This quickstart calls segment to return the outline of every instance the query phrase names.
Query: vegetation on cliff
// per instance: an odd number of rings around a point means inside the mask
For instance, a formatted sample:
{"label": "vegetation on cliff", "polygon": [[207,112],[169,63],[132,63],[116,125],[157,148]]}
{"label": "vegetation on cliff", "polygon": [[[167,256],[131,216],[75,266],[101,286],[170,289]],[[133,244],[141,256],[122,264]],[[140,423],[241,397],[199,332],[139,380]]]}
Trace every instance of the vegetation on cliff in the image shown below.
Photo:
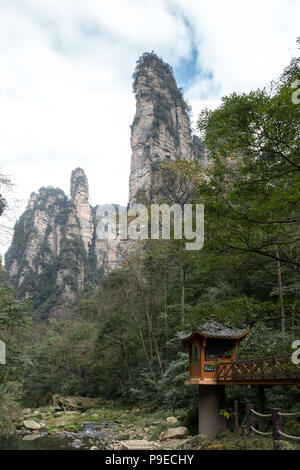
{"label": "vegetation on cliff", "polygon": [[[190,109],[183,97],[183,90],[178,87],[175,79],[173,70],[171,66],[163,61],[153,50],[151,53],[146,52],[141,55],[136,64],[136,68],[133,74],[133,90],[136,94],[139,77],[144,76],[147,82],[148,78],[148,72],[151,68],[158,78],[163,88],[167,89],[170,93],[175,102],[177,102],[187,114],[188,117]],[[148,82],[150,87],[151,87],[151,82]],[[154,88],[152,91],[155,92]]]}

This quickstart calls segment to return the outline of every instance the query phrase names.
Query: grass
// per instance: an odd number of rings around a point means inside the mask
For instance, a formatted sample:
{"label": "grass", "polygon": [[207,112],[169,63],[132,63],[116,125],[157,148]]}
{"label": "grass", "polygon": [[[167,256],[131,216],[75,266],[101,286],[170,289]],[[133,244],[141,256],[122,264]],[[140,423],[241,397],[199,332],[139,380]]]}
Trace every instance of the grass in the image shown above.
{"label": "grass", "polygon": [[73,432],[77,433],[79,429],[78,428],[75,424],[71,425],[68,425],[64,426],[64,430],[67,431]]}

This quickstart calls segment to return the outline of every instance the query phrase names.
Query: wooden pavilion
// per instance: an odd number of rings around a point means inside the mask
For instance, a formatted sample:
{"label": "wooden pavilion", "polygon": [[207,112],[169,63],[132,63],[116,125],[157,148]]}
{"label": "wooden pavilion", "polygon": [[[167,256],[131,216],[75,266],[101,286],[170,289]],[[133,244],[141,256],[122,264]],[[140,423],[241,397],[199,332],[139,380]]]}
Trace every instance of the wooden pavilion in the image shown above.
{"label": "wooden pavilion", "polygon": [[217,367],[218,363],[231,363],[236,357],[236,350],[239,346],[242,339],[249,333],[249,329],[239,330],[234,330],[228,327],[222,325],[216,322],[211,321],[203,324],[194,329],[194,331],[187,333],[179,333],[179,337],[182,342],[184,350],[189,352],[189,381],[184,382],[187,384],[210,385],[217,384]]}
{"label": "wooden pavilion", "polygon": [[264,410],[264,386],[281,385],[293,385],[300,388],[300,365],[292,364],[290,357],[264,357],[236,361],[236,351],[240,344],[249,332],[249,329],[235,330],[211,320],[196,327],[190,332],[182,332],[178,334],[184,349],[189,354],[189,379],[184,384],[199,386],[199,432],[213,438],[225,425],[224,421],[220,414],[220,410],[224,408],[225,398],[225,385],[237,385],[256,386],[258,391],[259,410]]}

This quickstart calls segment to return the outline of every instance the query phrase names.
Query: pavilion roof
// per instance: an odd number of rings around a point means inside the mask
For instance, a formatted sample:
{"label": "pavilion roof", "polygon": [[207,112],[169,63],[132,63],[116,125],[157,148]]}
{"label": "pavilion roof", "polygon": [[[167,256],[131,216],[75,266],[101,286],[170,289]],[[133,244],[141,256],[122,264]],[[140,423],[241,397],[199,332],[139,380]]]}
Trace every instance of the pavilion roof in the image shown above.
{"label": "pavilion roof", "polygon": [[213,321],[208,321],[194,328],[194,330],[189,332],[179,332],[178,335],[181,341],[187,340],[196,334],[206,337],[225,339],[237,339],[242,338],[248,334],[250,330],[248,329],[233,329],[227,326],[225,326],[217,322]]}

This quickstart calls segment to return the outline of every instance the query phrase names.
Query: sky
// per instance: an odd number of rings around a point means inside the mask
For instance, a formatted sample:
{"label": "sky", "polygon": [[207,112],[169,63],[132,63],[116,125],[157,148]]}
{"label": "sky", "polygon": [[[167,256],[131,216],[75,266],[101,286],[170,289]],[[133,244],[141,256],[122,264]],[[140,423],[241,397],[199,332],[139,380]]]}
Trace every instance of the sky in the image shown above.
{"label": "sky", "polygon": [[[126,0],[0,0],[0,173],[10,176],[14,186],[7,196],[11,207],[1,222],[6,226],[11,226],[24,209],[31,192],[37,192],[41,186],[61,187],[68,195],[71,170],[77,167],[84,168],[89,181],[91,204],[127,203],[131,152],[129,127],[134,117],[135,101],[132,91],[132,76],[136,61],[143,52],[153,50],[172,66],[177,81],[192,108],[194,122],[204,107],[215,108],[220,104],[221,97],[234,91],[247,92],[254,88],[267,86],[270,81],[278,77],[296,53],[296,39],[299,35],[300,0]],[[11,235],[1,232],[0,249],[2,253],[7,249]]]}

